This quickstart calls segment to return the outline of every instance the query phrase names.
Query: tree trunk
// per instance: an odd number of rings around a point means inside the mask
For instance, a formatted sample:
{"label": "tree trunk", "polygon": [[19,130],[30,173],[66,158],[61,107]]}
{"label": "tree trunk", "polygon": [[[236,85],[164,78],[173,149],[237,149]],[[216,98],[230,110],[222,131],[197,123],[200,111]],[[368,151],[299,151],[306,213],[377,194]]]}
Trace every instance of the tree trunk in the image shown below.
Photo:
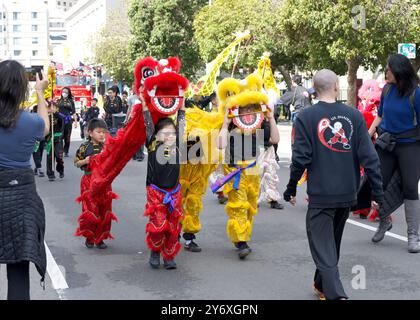
{"label": "tree trunk", "polygon": [[347,82],[348,80],[347,100],[347,104],[351,106],[356,107],[357,98],[356,97],[357,91],[356,93],[357,87],[357,71],[360,65],[360,62],[355,58],[351,59],[346,60],[346,63],[348,67],[347,73],[348,71]]}
{"label": "tree trunk", "polygon": [[285,67],[281,66],[278,67],[278,68],[283,77],[285,82],[286,82],[288,88],[290,89],[292,85],[292,80],[289,72]]}

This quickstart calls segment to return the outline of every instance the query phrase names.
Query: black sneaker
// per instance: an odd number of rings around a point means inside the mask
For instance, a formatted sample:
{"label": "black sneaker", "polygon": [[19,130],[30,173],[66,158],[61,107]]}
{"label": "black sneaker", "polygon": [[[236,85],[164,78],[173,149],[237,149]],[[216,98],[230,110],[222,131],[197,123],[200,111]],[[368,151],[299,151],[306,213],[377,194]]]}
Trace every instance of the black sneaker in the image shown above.
{"label": "black sneaker", "polygon": [[177,267],[177,266],[174,260],[172,259],[170,260],[164,260],[164,268],[167,270],[176,269]]}
{"label": "black sneaker", "polygon": [[99,249],[106,249],[107,247],[107,246],[102,240],[100,243],[95,246]]}
{"label": "black sneaker", "polygon": [[251,249],[246,242],[239,242],[238,245],[238,250],[239,248],[238,255],[240,259],[244,259],[250,254],[252,250]]}
{"label": "black sneaker", "polygon": [[61,179],[64,178],[64,172],[61,172],[60,171],[59,176]]}
{"label": "black sneaker", "polygon": [[278,209],[280,210],[284,209],[284,205],[283,205],[276,201],[271,201],[270,203],[271,209]]}
{"label": "black sneaker", "polygon": [[68,153],[64,153],[64,157],[69,157],[69,154]]}
{"label": "black sneaker", "polygon": [[38,176],[38,170],[36,167],[34,170],[34,175],[37,176]]}
{"label": "black sneaker", "polygon": [[54,176],[50,176],[48,177],[49,181],[55,181],[56,177]]}
{"label": "black sneaker", "polygon": [[45,173],[40,169],[38,169],[38,176],[41,177],[45,177]]}
{"label": "black sneaker", "polygon": [[89,242],[88,239],[86,239],[85,244],[86,247],[90,249],[94,247],[94,243]]}
{"label": "black sneaker", "polygon": [[199,245],[192,240],[187,244],[186,242],[184,246],[185,250],[193,252],[201,252],[202,250],[200,246],[199,248]]}
{"label": "black sneaker", "polygon": [[150,260],[149,258],[149,263],[153,269],[155,269],[159,268],[160,264],[160,252],[158,251],[151,251]]}
{"label": "black sneaker", "polygon": [[375,243],[379,242],[383,240],[386,232],[392,229],[392,221],[390,217],[386,217],[388,218],[382,219],[381,218],[380,223],[378,227],[376,232],[372,238],[372,242],[376,242]]}

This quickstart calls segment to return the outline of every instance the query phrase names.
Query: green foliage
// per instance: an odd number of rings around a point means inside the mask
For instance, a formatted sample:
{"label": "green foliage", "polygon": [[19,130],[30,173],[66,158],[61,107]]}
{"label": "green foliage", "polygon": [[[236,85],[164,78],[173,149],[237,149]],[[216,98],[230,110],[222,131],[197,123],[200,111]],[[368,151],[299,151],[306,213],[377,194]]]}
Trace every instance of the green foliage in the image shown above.
{"label": "green foliage", "polygon": [[194,18],[196,12],[208,2],[205,0],[152,0],[147,1],[143,0],[132,0],[129,12],[129,19],[131,30],[133,37],[130,42],[129,49],[129,53],[132,60],[135,61],[147,56],[152,56],[158,59],[176,55],[180,58],[183,65],[181,72],[188,77],[192,76],[203,64],[198,53],[198,48],[196,44],[193,40],[193,32],[192,25]]}
{"label": "green foliage", "polygon": [[102,29],[97,37],[96,36],[92,39],[94,44],[95,60],[94,62],[103,64],[107,73],[112,76],[114,80],[129,83],[133,82],[133,64],[130,56],[128,53],[128,48],[130,37],[127,20],[123,12],[119,11],[114,11],[109,14],[107,26]]}
{"label": "green foliage", "polygon": [[[297,0],[285,0],[281,12],[282,28],[287,38],[302,44],[301,49],[309,55],[310,66],[315,69],[324,68],[330,68],[342,75],[346,70],[346,61],[354,61],[360,65],[373,68],[384,64],[388,55],[396,52],[398,42],[414,41],[418,43],[420,29],[418,28],[419,14],[419,7],[416,1],[410,0],[391,1],[385,0]],[[365,19],[363,19],[362,9],[365,13]]]}
{"label": "green foliage", "polygon": [[[258,62],[265,50],[271,53],[272,66],[275,68],[281,65],[290,69],[296,66],[303,67],[306,63],[306,54],[303,52],[295,52],[294,48],[281,32],[279,14],[281,7],[279,1],[265,0],[215,0],[211,6],[206,6],[199,12],[194,21],[194,36],[198,44],[201,57],[207,62],[213,60],[234,38],[233,34],[240,31],[251,30],[252,38],[240,55],[239,66],[243,67],[256,68]],[[226,69],[231,70],[234,58],[226,64]]]}

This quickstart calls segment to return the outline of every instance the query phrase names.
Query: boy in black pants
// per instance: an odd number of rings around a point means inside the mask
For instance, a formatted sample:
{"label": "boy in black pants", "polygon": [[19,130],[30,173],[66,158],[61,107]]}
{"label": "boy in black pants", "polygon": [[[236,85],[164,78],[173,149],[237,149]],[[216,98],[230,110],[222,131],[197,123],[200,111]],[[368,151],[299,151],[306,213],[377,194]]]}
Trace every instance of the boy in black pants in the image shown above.
{"label": "boy in black pants", "polygon": [[296,201],[296,190],[297,184],[306,168],[308,172],[308,185],[307,190],[309,201],[306,223],[308,239],[312,256],[317,268],[314,279],[314,289],[321,299],[337,300],[348,299],[339,276],[338,265],[341,240],[345,224],[351,208],[357,201],[357,194],[360,183],[360,166],[363,166],[372,188],[372,206],[377,208],[382,201],[383,196],[382,183],[378,156],[371,141],[362,115],[359,111],[344,104],[335,102],[339,91],[338,78],[334,72],[325,69],[318,72],[314,78],[314,85],[320,101],[317,105],[302,111],[296,119],[295,135],[290,176],[290,180],[284,193],[284,199],[294,205]]}
{"label": "boy in black pants", "polygon": [[63,149],[63,141],[62,137],[64,125],[64,122],[61,116],[59,114],[58,109],[54,103],[49,111],[50,125],[51,130],[49,135],[45,138],[47,154],[47,175],[50,181],[54,181],[56,177],[53,166],[53,155],[56,163],[56,169],[59,174],[59,178],[64,178],[64,172]]}

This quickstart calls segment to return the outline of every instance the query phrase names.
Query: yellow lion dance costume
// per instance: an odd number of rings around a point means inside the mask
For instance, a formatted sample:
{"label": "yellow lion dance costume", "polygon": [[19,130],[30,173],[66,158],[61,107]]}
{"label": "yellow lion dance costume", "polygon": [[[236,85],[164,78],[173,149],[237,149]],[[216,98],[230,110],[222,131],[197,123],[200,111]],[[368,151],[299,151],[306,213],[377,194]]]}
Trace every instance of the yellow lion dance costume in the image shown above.
{"label": "yellow lion dance costume", "polygon": [[232,154],[231,150],[237,142],[232,145],[230,140],[235,134],[243,138],[243,145],[246,149],[246,137],[254,138],[263,121],[265,116],[271,110],[267,107],[269,100],[268,96],[263,92],[261,79],[258,75],[252,74],[242,81],[231,78],[224,79],[218,85],[218,96],[221,108],[228,111],[228,118],[233,119],[229,127],[229,133],[225,151],[227,163],[224,165],[225,177],[211,186],[214,193],[223,186],[223,191],[228,197],[226,211],[229,217],[227,224],[227,235],[239,250],[239,255],[241,259],[245,258],[251,251],[247,243],[250,239],[252,232],[253,220],[257,211],[260,182],[259,168],[255,157],[248,157],[241,151],[239,160],[237,154]]}

